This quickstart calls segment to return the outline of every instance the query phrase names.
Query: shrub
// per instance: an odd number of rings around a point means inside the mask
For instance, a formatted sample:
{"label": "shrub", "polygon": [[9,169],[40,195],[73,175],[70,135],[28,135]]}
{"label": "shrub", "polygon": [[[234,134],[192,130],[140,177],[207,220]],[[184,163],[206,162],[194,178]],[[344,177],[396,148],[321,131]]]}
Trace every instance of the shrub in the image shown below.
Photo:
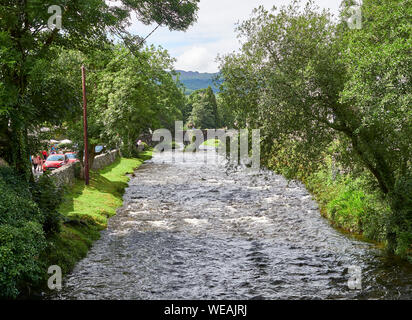
{"label": "shrub", "polygon": [[62,189],[57,188],[52,179],[47,175],[42,175],[38,180],[33,186],[31,191],[33,196],[33,200],[37,203],[38,206],[41,211],[44,218],[43,223],[43,229],[47,236],[60,231],[61,219],[62,219],[61,215],[57,210],[63,200],[63,194]]}
{"label": "shrub", "polygon": [[38,283],[44,277],[42,264],[39,260],[39,256],[46,245],[44,234],[42,228],[45,218],[35,201],[33,199],[28,184],[23,180],[10,168],[0,168],[0,276],[0,297],[5,298],[15,298],[19,293],[27,288]]}
{"label": "shrub", "polygon": [[352,232],[361,233],[363,230],[363,226],[364,218],[366,214],[366,209],[365,194],[363,191],[354,189],[351,185],[347,185],[338,195],[338,196],[327,205],[328,214],[330,215],[332,220],[339,226]]}
{"label": "shrub", "polygon": [[388,229],[394,239],[392,245],[395,245],[394,251],[399,255],[412,261],[412,177],[406,177],[405,179],[399,180],[395,187],[395,191],[390,195],[391,201],[392,215],[390,216]]}
{"label": "shrub", "polygon": [[370,176],[364,172],[357,172],[357,174],[343,173],[337,162],[334,167],[330,157],[326,157],[323,166],[313,174],[305,176],[301,178],[305,183],[308,190],[315,194],[316,198],[325,216],[333,222],[335,226],[342,228],[349,231],[364,235],[367,239],[381,242],[385,241],[388,218],[391,214],[391,210],[388,203],[380,192],[372,185]]}
{"label": "shrub", "polygon": [[5,298],[16,298],[20,292],[32,286],[37,285],[43,279],[44,273],[43,265],[39,260],[39,254],[46,248],[46,243],[42,227],[39,223],[33,221],[29,221],[17,227],[7,224],[0,225],[0,297]]}
{"label": "shrub", "polygon": [[36,204],[33,200],[27,183],[23,180],[10,168],[0,167],[0,224],[10,224],[16,226],[22,222],[30,220],[42,223],[44,222],[44,217]]}

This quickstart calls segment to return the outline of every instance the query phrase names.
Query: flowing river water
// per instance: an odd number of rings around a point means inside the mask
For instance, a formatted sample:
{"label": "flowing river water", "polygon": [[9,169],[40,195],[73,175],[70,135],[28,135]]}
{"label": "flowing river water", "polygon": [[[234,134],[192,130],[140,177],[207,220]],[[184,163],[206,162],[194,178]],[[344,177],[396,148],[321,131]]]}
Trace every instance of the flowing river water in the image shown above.
{"label": "flowing river water", "polygon": [[[124,205],[110,221],[108,227],[87,255],[65,279],[62,290],[51,298],[59,299],[412,299],[412,268],[409,264],[394,261],[373,245],[350,238],[336,230],[321,216],[317,205],[303,185],[286,179],[269,171],[253,173],[227,166],[220,157],[217,162],[214,150],[193,153],[161,153],[142,165],[132,178],[124,197]],[[361,289],[348,288],[348,279],[358,276],[352,270],[361,271]]]}

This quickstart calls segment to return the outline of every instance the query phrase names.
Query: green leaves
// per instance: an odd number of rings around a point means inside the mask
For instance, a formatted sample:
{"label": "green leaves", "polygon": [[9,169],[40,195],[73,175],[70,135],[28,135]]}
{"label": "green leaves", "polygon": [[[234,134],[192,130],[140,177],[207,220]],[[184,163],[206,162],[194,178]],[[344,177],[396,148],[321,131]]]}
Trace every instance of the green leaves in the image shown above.
{"label": "green leaves", "polygon": [[222,96],[233,108],[236,115],[236,122],[241,126],[250,126],[263,129],[271,144],[270,138],[287,143],[291,136],[298,137],[302,165],[307,162],[307,157],[318,158],[319,154],[317,148],[328,144],[334,137],[329,129],[321,130],[329,124],[329,118],[332,114],[331,106],[337,104],[339,88],[343,85],[337,81],[332,86],[329,80],[331,74],[341,71],[334,63],[334,55],[337,51],[331,42],[333,27],[326,13],[316,13],[310,5],[301,10],[295,2],[275,15],[262,8],[257,9],[251,19],[240,25],[239,31],[246,39],[240,54],[234,54],[222,59],[222,73],[225,80]]}
{"label": "green leaves", "polygon": [[38,258],[40,254],[46,245],[41,225],[38,222],[29,221],[18,227],[6,224],[0,224],[0,297],[4,299],[16,298],[21,291],[26,289],[34,284],[38,285],[40,280],[42,280],[44,275],[44,269]]}
{"label": "green leaves", "polygon": [[[132,13],[137,13],[139,18],[145,23],[155,22],[168,26],[172,30],[185,30],[195,21],[199,0],[155,0],[124,0],[108,3],[104,0],[57,0],[52,3],[62,9],[62,28],[49,28],[48,23],[51,16],[49,12],[50,1],[41,0],[19,1],[5,0],[0,3],[0,138],[0,156],[5,157],[29,178],[30,172],[27,162],[29,154],[26,146],[27,134],[37,126],[46,123],[60,125],[78,110],[80,96],[76,88],[80,88],[78,68],[75,75],[70,69],[71,64],[66,65],[60,61],[53,61],[62,57],[58,50],[79,50],[87,55],[91,55],[96,51],[104,51],[112,42],[113,37],[123,39],[127,46],[137,53],[142,46],[141,37],[130,35],[127,31]],[[160,53],[154,60],[162,61],[158,66],[169,63],[170,58],[165,58],[165,53]],[[14,131],[12,135],[8,132],[9,122]],[[14,137],[13,140],[2,138],[8,136]]]}
{"label": "green leaves", "polygon": [[[270,12],[261,7],[255,10],[253,17],[239,26],[239,34],[245,40],[240,52],[221,58],[222,78],[226,80],[222,86],[222,98],[235,116],[234,124],[262,129],[265,145],[263,149],[274,167],[295,175],[316,171],[324,161],[325,154],[332,143],[341,142],[333,155],[337,159],[345,159],[345,165],[355,172],[360,168],[368,170],[376,180],[382,193],[390,197],[397,182],[412,172],[412,133],[411,82],[412,66],[411,27],[412,5],[411,0],[365,0],[362,7],[363,25],[361,30],[351,30],[344,21],[334,23],[329,14],[316,9],[311,2],[301,8],[297,0],[286,8]],[[343,15],[349,8],[353,1],[344,1],[343,6]],[[406,223],[398,221],[397,226],[402,225],[403,230],[410,230]],[[393,205],[393,212],[401,210]],[[393,225],[387,230],[397,230]]]}
{"label": "green leaves", "polygon": [[211,129],[219,127],[219,121],[218,108],[216,98],[213,91],[210,86],[206,89],[196,90],[189,96],[187,104],[188,106],[188,112],[190,108],[190,115],[188,119],[188,124],[193,125],[198,129]]}
{"label": "green leaves", "polygon": [[200,0],[161,0],[163,1],[155,0],[122,0],[123,4],[129,8],[137,11],[139,17],[143,23],[148,24],[154,22],[167,25],[170,30],[184,30],[196,20],[196,14]]}
{"label": "green leaves", "polygon": [[[166,51],[160,48],[151,47],[132,53],[121,45],[114,47],[109,47],[110,53],[108,54],[104,51],[96,51],[85,61],[87,72],[88,115],[89,139],[95,145],[100,144],[112,147],[122,147],[125,155],[131,155],[135,148],[135,144],[141,133],[159,128],[173,128],[175,120],[181,119],[180,107],[184,102],[184,96],[178,84],[167,70],[173,70],[173,60]],[[68,124],[69,129],[68,136],[82,148],[83,144],[82,129],[82,119],[80,111],[77,116]]]}
{"label": "green leaves", "polygon": [[42,226],[45,220],[45,216],[31,196],[29,185],[10,168],[0,167],[0,275],[0,297],[5,298],[15,298],[21,289],[25,289],[33,283],[37,283],[44,276],[44,270],[38,258],[46,244]]}
{"label": "green leaves", "polygon": [[407,172],[411,170],[412,146],[410,139],[412,132],[412,112],[410,106],[412,88],[410,78],[412,67],[411,53],[412,51],[410,34],[403,31],[410,29],[411,1],[392,1],[388,0],[383,2],[371,1],[365,1],[363,9],[364,17],[363,28],[354,34],[348,33],[343,36],[348,45],[343,56],[347,64],[349,77],[341,94],[341,103],[355,105],[361,116],[357,130],[360,139],[366,140],[364,158],[373,166],[386,167],[392,177],[386,177],[389,190],[394,187],[394,182]]}

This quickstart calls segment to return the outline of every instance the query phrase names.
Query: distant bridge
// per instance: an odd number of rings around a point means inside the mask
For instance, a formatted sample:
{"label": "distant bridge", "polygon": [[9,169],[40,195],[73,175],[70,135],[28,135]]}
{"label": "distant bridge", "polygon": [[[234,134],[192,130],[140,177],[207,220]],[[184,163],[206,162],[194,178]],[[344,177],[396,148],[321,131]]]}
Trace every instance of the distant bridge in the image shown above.
{"label": "distant bridge", "polygon": [[[208,140],[208,131],[212,131],[215,129],[193,129],[191,130],[185,130],[177,131],[172,137],[173,141],[186,145],[190,145],[195,138],[193,137],[199,136],[200,139],[200,132],[202,139],[195,141],[196,145],[199,146],[203,142]],[[148,145],[153,147],[160,143],[157,141],[152,141],[152,134],[147,133],[147,134],[142,135],[138,138],[148,144]],[[224,129],[216,129],[216,133],[223,130]],[[210,138],[218,138],[217,134]]]}

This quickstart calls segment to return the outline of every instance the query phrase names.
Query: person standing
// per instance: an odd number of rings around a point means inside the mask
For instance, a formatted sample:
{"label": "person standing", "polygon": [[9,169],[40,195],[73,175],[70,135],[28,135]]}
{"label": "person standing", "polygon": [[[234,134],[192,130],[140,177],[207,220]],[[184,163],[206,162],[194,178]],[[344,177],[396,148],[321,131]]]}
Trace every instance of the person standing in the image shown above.
{"label": "person standing", "polygon": [[36,173],[37,171],[38,162],[37,161],[37,156],[31,156],[32,160],[33,172]]}
{"label": "person standing", "polygon": [[[37,154],[35,158],[35,163],[37,168],[37,172],[41,172],[42,170],[42,160],[40,156],[40,155]],[[36,169],[35,170],[36,172]]]}

